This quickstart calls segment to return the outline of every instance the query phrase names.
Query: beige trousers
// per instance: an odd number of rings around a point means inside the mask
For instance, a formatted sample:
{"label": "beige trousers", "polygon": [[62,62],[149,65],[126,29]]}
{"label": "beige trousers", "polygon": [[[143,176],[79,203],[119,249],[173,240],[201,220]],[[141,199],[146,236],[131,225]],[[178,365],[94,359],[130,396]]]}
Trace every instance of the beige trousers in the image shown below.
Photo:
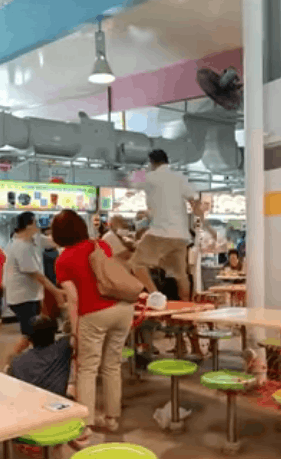
{"label": "beige trousers", "polygon": [[122,350],[130,330],[133,317],[134,309],[133,305],[125,302],[119,302],[115,306],[99,311],[87,314],[79,318],[78,338],[78,348],[77,391],[78,401],[89,408],[89,416],[86,422],[90,425],[95,425],[96,385],[96,378],[100,366],[103,383],[103,390],[105,414],[110,417],[120,417],[121,413],[121,388],[122,384],[121,377]]}

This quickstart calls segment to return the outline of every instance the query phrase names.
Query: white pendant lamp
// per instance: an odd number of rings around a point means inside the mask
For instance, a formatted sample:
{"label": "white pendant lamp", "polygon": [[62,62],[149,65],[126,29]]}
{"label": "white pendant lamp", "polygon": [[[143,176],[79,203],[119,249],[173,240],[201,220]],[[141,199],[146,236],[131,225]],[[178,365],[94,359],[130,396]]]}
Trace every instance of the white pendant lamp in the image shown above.
{"label": "white pendant lamp", "polygon": [[99,22],[99,30],[95,33],[96,53],[96,58],[93,70],[91,75],[89,76],[88,81],[94,84],[110,84],[115,81],[115,77],[108,63],[106,58],[105,47],[105,35],[101,28],[101,22]]}

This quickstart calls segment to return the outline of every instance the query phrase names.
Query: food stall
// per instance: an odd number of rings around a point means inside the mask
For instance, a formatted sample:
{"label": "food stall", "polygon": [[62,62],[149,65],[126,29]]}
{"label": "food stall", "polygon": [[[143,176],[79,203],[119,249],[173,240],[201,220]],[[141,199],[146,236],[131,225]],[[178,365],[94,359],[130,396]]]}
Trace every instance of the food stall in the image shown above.
{"label": "food stall", "polygon": [[[31,211],[35,213],[36,219],[39,227],[43,228],[49,226],[52,219],[53,215],[59,212],[63,209],[72,209],[78,211],[80,215],[84,218],[89,228],[91,224],[90,219],[91,214],[96,210],[96,188],[92,186],[86,186],[72,185],[57,183],[39,183],[8,181],[2,180],[0,183],[0,246],[4,251],[16,226],[17,215],[25,211]],[[14,315],[5,304],[5,298],[3,303],[3,319]]]}

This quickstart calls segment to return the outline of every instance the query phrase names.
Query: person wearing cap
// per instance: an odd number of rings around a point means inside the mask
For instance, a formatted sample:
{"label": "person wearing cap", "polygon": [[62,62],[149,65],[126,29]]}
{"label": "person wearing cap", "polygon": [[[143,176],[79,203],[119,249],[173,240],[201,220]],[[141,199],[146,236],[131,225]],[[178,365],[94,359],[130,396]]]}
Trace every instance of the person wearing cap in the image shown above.
{"label": "person wearing cap", "polygon": [[186,245],[190,241],[187,210],[187,202],[191,203],[194,213],[201,215],[201,204],[199,200],[195,201],[196,193],[183,174],[170,170],[167,154],[162,150],[154,150],[149,154],[150,170],[147,174],[143,171],[137,172],[124,180],[128,187],[146,191],[147,206],[151,216],[150,227],[139,243],[130,261],[131,268],[150,294],[158,290],[147,270],[151,267],[160,266],[166,270],[172,270],[178,286],[179,296],[183,301],[189,301],[189,283],[186,271]]}
{"label": "person wearing cap", "polygon": [[[4,285],[7,304],[15,314],[20,324],[21,330],[23,336],[20,341],[16,344],[12,355],[20,353],[29,346],[30,327],[29,322],[31,318],[39,314],[42,301],[44,297],[44,288],[53,294],[59,306],[63,306],[65,302],[65,296],[62,290],[58,288],[44,275],[42,253],[44,248],[50,247],[55,244],[47,237],[39,234],[34,213],[30,212],[23,212],[17,216],[17,226],[12,240],[7,247],[5,268],[4,271]],[[10,355],[8,361],[12,356]]]}

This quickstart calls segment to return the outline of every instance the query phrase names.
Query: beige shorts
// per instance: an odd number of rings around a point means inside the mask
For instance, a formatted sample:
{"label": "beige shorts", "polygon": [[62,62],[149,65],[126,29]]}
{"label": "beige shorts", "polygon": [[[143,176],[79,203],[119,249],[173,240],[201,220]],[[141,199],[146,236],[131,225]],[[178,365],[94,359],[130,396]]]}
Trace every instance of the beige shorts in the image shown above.
{"label": "beige shorts", "polygon": [[151,235],[145,234],[139,243],[129,263],[132,269],[136,268],[145,267],[149,268],[158,267],[163,268],[161,269],[172,271],[176,279],[182,279],[186,277],[187,266],[186,262],[187,246],[184,240],[169,238],[164,238]]}

